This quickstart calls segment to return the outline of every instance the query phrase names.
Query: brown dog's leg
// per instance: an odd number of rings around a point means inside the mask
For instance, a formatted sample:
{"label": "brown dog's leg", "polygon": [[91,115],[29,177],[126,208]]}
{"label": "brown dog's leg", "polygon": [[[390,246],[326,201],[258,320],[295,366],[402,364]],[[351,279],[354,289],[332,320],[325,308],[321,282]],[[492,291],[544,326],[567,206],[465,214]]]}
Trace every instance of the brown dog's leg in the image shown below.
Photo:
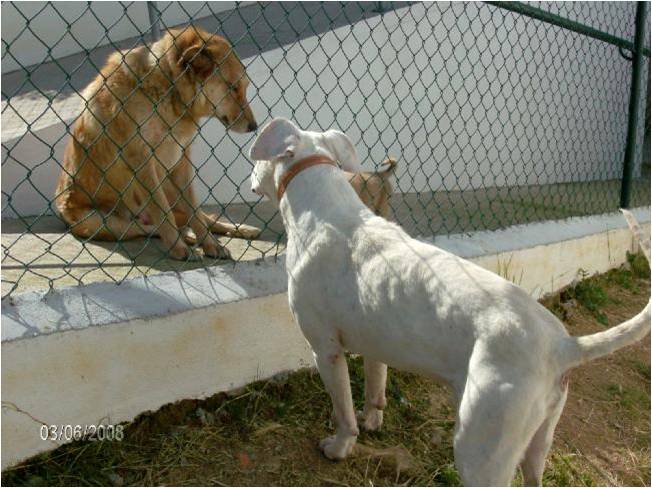
{"label": "brown dog's leg", "polygon": [[155,160],[151,159],[138,173],[136,181],[141,186],[140,190],[145,193],[147,200],[145,203],[145,209],[147,214],[151,220],[165,246],[166,246],[171,257],[177,259],[196,259],[201,258],[192,249],[186,245],[181,236],[171,209],[170,205],[156,171]]}
{"label": "brown dog's leg", "polygon": [[[190,161],[189,149],[185,148],[182,159],[169,176],[166,187],[170,200],[175,201],[174,212],[177,225],[180,228],[186,225],[190,226],[196,237],[196,242],[202,244],[205,254],[216,257],[229,257],[228,250],[220,246],[210,233],[215,233],[237,238],[254,239],[260,235],[261,230],[255,227],[244,224],[232,224],[228,222],[219,222],[216,214],[208,214],[199,208],[192,184],[193,167]],[[192,244],[192,236],[185,232],[183,239]]]}
{"label": "brown dog's leg", "polygon": [[223,235],[235,238],[251,239],[255,239],[259,237],[262,231],[256,227],[245,224],[233,224],[229,222],[219,221],[217,214],[210,214],[206,213],[201,210],[197,211],[203,213],[204,217],[208,223],[211,231]]}
{"label": "brown dog's leg", "polygon": [[70,226],[72,234],[81,238],[88,238],[105,241],[115,241],[128,240],[151,235],[156,235],[156,228],[152,225],[139,222],[135,220],[128,220],[118,215],[111,214],[107,216],[103,215],[99,210],[87,208],[88,209],[78,209],[72,212],[67,212],[62,216]]}
{"label": "brown dog's leg", "polygon": [[[195,235],[196,242],[202,245],[205,253],[210,256],[225,258],[230,257],[227,249],[223,248],[209,233],[215,233],[232,237],[250,239],[256,239],[261,233],[260,229],[244,224],[234,224],[218,221],[217,215],[204,212],[198,205],[192,184],[193,168],[190,158],[190,148],[185,148],[182,158],[169,176],[166,186],[166,191],[169,195],[170,200],[175,202],[173,209],[177,225],[181,228],[186,225],[190,226]],[[193,237],[186,232],[183,239],[190,244]]]}
{"label": "brown dog's leg", "polygon": [[[191,181],[192,175],[192,167],[186,151],[183,158],[169,177],[166,188],[168,193],[173,191],[175,204],[173,211],[175,220],[179,228],[188,226],[193,230],[195,242],[202,246],[205,254],[210,257],[226,259],[230,257],[229,251],[218,243],[211,233],[209,224],[206,220],[205,215],[199,211],[197,201]],[[183,237],[186,242],[192,240],[190,233],[184,232]]]}

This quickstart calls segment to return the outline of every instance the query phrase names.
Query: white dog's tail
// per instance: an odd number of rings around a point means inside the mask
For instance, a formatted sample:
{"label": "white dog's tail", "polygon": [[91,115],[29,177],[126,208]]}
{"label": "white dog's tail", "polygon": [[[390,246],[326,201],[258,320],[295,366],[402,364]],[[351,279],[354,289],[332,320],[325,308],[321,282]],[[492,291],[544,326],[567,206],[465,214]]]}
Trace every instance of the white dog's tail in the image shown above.
{"label": "white dog's tail", "polygon": [[[650,332],[651,320],[650,301],[645,308],[634,317],[608,330],[594,334],[578,337],[568,337],[566,341],[562,346],[561,355],[562,370],[566,370],[602,356],[606,355],[640,340]],[[622,210],[631,230],[637,239],[646,258],[650,261],[650,242],[645,237],[638,223],[632,214],[626,210]]]}
{"label": "white dog's tail", "polygon": [[650,304],[649,301],[644,310],[631,319],[624,322],[606,331],[590,335],[578,337],[569,337],[564,353],[563,369],[566,370],[592,360],[611,353],[619,349],[639,341],[650,332]]}

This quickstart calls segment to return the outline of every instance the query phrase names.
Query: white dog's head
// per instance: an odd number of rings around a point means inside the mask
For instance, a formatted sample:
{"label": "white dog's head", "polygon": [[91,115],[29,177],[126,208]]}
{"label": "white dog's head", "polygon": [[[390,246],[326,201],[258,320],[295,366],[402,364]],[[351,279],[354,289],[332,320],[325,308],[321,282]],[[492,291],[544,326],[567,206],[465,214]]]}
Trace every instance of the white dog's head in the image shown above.
{"label": "white dog's head", "polygon": [[275,165],[270,161],[260,160],[256,162],[250,177],[251,187],[253,192],[260,196],[265,196],[278,205],[277,199],[274,172]]}
{"label": "white dog's head", "polygon": [[338,163],[345,171],[358,172],[362,170],[359,163],[356,151],[350,139],[342,132],[335,130],[329,130],[323,133],[319,132],[304,131],[297,127],[292,121],[282,118],[275,118],[264,126],[251,147],[249,154],[250,158],[256,162],[251,178],[251,189],[257,194],[266,196],[276,203],[276,193],[277,183],[281,176],[294,162],[314,154],[325,154]]}

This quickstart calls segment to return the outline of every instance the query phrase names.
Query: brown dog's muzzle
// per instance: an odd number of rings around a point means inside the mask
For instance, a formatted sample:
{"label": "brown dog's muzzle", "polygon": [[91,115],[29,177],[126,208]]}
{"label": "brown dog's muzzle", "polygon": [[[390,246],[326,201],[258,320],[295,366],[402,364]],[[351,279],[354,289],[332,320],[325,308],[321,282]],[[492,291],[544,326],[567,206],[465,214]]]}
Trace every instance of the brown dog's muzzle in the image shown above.
{"label": "brown dog's muzzle", "polygon": [[258,125],[248,104],[246,107],[242,109],[238,116],[233,120],[229,120],[229,118],[225,116],[221,117],[220,119],[229,130],[233,130],[234,132],[243,133],[252,132],[258,129]]}
{"label": "brown dog's muzzle", "polygon": [[248,104],[244,110],[245,121],[246,119],[247,121],[247,132],[252,132],[257,130],[258,126],[252,111],[249,105]]}

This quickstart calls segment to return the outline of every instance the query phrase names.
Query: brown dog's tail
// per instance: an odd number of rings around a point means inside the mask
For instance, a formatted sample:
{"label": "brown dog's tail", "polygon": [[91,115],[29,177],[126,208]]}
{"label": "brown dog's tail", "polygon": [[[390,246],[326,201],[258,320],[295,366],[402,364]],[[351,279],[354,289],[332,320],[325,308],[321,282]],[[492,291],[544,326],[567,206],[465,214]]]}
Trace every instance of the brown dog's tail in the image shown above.
{"label": "brown dog's tail", "polygon": [[397,165],[397,160],[391,157],[386,159],[382,164],[381,162],[381,166],[385,166],[387,167],[378,172],[383,175],[388,176],[394,173],[395,170]]}
{"label": "brown dog's tail", "polygon": [[[560,349],[562,370],[566,370],[602,356],[606,355],[640,340],[650,332],[651,322],[650,301],[643,310],[632,318],[616,326],[604,331],[589,335],[577,337],[567,337]],[[632,232],[639,242],[643,252],[649,260],[650,250],[650,245],[633,215],[628,210],[622,210]]]}

